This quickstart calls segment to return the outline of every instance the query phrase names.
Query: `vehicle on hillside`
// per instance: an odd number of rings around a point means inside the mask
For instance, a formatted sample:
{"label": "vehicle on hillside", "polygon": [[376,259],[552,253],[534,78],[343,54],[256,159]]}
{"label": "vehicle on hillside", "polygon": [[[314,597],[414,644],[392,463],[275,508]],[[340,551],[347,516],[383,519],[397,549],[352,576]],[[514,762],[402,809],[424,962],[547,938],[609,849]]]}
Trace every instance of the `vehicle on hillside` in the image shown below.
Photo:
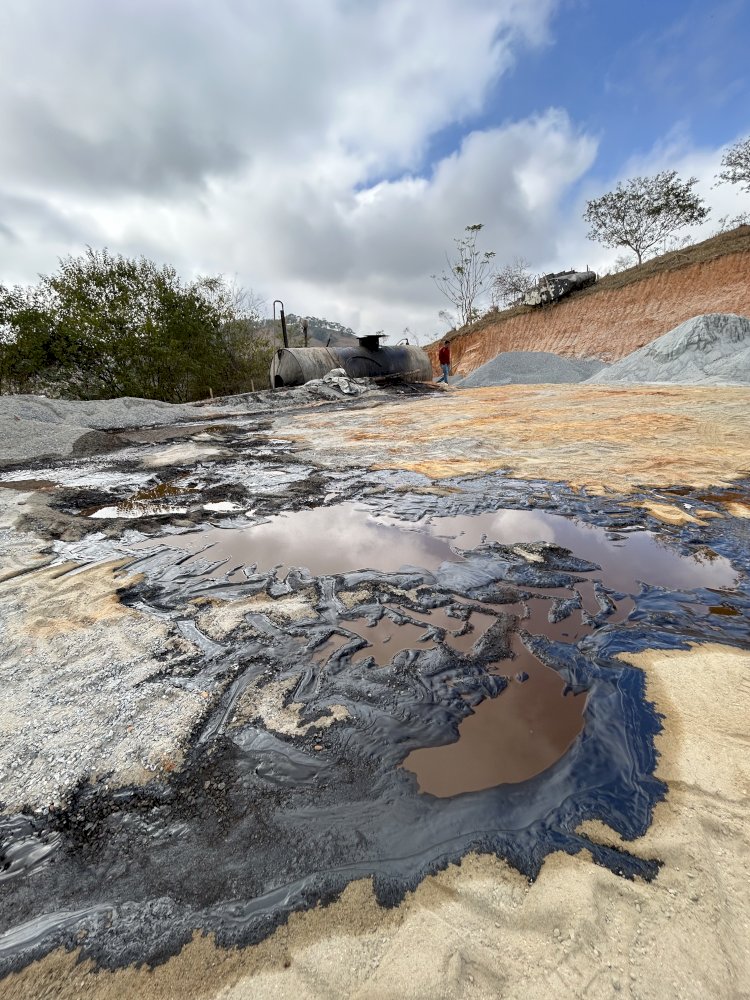
{"label": "vehicle on hillside", "polygon": [[531,306],[539,306],[548,304],[558,301],[573,292],[589,286],[596,282],[597,274],[587,268],[585,271],[568,270],[544,275],[539,278],[535,286],[526,293],[523,298],[523,304]]}

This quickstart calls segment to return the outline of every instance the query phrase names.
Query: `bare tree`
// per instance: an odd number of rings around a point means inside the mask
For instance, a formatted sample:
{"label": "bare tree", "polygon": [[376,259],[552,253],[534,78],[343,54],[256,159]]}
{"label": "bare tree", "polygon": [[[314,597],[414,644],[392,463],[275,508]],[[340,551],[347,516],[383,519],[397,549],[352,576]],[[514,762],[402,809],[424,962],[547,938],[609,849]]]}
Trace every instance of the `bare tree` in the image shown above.
{"label": "bare tree", "polygon": [[462,326],[470,323],[479,317],[474,303],[490,281],[492,260],[496,254],[492,251],[480,251],[476,245],[477,237],[483,227],[482,223],[465,227],[465,236],[454,240],[456,247],[456,257],[452,260],[446,255],[448,270],[439,275],[431,275],[439,291],[458,309],[459,321]]}
{"label": "bare tree", "polygon": [[529,269],[530,265],[529,261],[522,257],[515,257],[513,261],[503,267],[495,274],[492,284],[492,294],[493,304],[502,303],[507,306],[515,303],[524,296],[534,284],[534,278]]}
{"label": "bare tree", "polygon": [[610,273],[617,274],[636,266],[637,261],[631,253],[625,253],[617,256],[611,268]]}
{"label": "bare tree", "polygon": [[713,235],[720,235],[731,231],[743,225],[750,225],[750,212],[744,212],[732,217],[725,215],[719,218],[717,222],[717,227]]}
{"label": "bare tree", "polygon": [[750,135],[743,140],[730,147],[724,154],[721,161],[721,170],[717,177],[718,183],[736,183],[741,185],[750,193]]}
{"label": "bare tree", "polygon": [[619,183],[615,190],[588,202],[583,218],[591,224],[588,238],[610,247],[626,247],[636,254],[638,265],[642,263],[644,255],[660,247],[679,229],[702,221],[710,212],[702,200],[692,189],[697,182],[695,176],[684,183],[677,176],[676,171],[665,171],[653,176],[632,178],[624,184]]}
{"label": "bare tree", "polygon": [[438,314],[438,318],[446,325],[448,331],[455,329],[457,325],[456,320],[452,313],[445,309],[441,309]]}

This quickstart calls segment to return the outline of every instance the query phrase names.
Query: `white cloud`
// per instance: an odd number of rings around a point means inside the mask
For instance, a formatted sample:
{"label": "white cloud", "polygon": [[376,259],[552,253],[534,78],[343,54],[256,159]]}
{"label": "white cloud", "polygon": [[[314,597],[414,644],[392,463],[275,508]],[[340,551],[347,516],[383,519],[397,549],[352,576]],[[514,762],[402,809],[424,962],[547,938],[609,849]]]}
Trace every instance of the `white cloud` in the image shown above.
{"label": "white cloud", "polygon": [[601,273],[611,269],[616,259],[627,253],[624,248],[612,250],[600,246],[586,239],[587,226],[581,218],[586,199],[596,197],[634,176],[646,176],[667,170],[675,170],[683,181],[696,176],[697,182],[694,189],[710,209],[710,213],[703,223],[675,233],[678,239],[688,236],[691,243],[699,242],[715,234],[722,217],[734,218],[741,214],[750,213],[750,196],[737,185],[715,183],[724,151],[735,142],[744,138],[744,133],[717,148],[696,147],[690,136],[678,124],[646,154],[630,158],[614,176],[604,180],[588,177],[571,213],[562,238],[558,245],[558,257],[549,259],[549,268],[590,263],[593,269]]}
{"label": "white cloud", "polygon": [[57,256],[91,245],[168,260],[184,272],[227,272],[270,298],[281,294],[296,311],[325,315],[364,329],[433,328],[440,301],[428,275],[440,266],[442,249],[471,222],[484,221],[494,249],[527,252],[536,246],[566,184],[588,166],[594,150],[560,112],[466,137],[460,149],[420,177],[428,144],[439,131],[479,115],[490,88],[527,47],[544,44],[556,0],[444,0],[357,0],[223,1],[208,5],[197,0],[69,0],[65,5],[8,0],[5,20],[13,29],[0,35],[0,127],[10,140],[0,145],[0,281],[24,281],[55,268]]}
{"label": "white cloud", "polygon": [[[64,4],[6,0],[5,21],[13,29],[0,34],[0,127],[6,140],[0,147],[0,281],[28,281],[55,268],[57,256],[91,245],[172,262],[185,274],[225,272],[269,299],[283,297],[290,311],[327,316],[365,332],[381,328],[398,337],[406,326],[426,336],[439,333],[438,310],[446,305],[429,278],[466,225],[482,222],[481,247],[496,250],[499,263],[522,254],[540,269],[607,264],[615,255],[586,241],[582,201],[608,187],[582,188],[598,147],[560,108],[500,127],[468,131],[458,149],[426,168],[424,161],[432,139],[447,127],[470,128],[498,79],[531,47],[545,44],[557,0],[397,0],[278,0],[273,5],[254,0],[107,0],[69,0]],[[719,214],[736,214],[737,192],[709,188],[721,152],[695,150],[671,140],[641,164],[629,164],[621,176],[675,165],[685,174],[696,173]]]}

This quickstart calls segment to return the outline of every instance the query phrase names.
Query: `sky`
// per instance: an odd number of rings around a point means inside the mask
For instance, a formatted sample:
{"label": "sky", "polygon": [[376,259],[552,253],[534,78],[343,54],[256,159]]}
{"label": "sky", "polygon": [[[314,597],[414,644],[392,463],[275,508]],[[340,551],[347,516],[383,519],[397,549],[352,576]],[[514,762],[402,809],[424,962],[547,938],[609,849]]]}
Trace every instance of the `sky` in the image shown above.
{"label": "sky", "polygon": [[720,218],[750,211],[750,195],[735,185],[714,185],[722,152],[750,133],[749,0],[371,0],[39,0],[3,0],[0,18],[0,283],[31,283],[56,269],[59,257],[83,252],[87,245],[173,264],[185,278],[221,273],[268,303],[282,298],[288,312],[336,320],[358,331],[433,340],[447,328],[439,311],[452,308],[433,283],[466,225],[483,224],[478,243],[502,265],[521,255],[537,273],[572,267],[607,270],[619,255],[586,239],[585,203],[629,177],[670,169],[698,178],[697,189],[713,210],[705,223],[689,232],[697,240],[715,233]]}

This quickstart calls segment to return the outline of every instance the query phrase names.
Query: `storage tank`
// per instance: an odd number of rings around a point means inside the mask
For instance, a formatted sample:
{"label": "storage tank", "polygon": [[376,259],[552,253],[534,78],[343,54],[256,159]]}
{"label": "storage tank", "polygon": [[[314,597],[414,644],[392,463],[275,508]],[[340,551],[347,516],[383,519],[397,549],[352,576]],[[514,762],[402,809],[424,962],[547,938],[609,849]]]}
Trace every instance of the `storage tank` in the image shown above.
{"label": "storage tank", "polygon": [[277,350],[271,363],[270,380],[272,388],[301,385],[313,379],[321,378],[334,368],[342,368],[351,378],[375,378],[383,376],[399,376],[406,382],[432,381],[432,367],[429,357],[421,348],[413,345],[380,346],[380,335],[361,337],[357,346],[330,348],[282,348]]}

